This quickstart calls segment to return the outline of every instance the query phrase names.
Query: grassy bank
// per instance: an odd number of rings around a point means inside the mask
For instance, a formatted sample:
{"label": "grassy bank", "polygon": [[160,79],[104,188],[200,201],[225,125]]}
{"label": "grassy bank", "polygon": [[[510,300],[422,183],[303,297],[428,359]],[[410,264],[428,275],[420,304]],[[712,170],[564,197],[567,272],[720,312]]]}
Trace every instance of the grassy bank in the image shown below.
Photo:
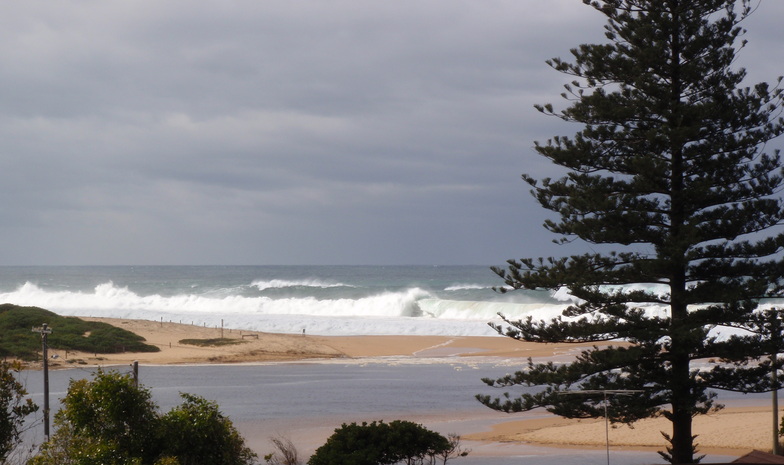
{"label": "grassy bank", "polygon": [[45,323],[53,330],[48,337],[48,346],[54,349],[80,351],[101,354],[106,354],[126,352],[158,352],[160,348],[145,343],[145,339],[134,333],[102,322],[86,321],[76,317],[64,317],[39,307],[23,307],[11,304],[1,304],[0,309],[0,356],[29,360],[40,359],[41,335],[31,330]]}

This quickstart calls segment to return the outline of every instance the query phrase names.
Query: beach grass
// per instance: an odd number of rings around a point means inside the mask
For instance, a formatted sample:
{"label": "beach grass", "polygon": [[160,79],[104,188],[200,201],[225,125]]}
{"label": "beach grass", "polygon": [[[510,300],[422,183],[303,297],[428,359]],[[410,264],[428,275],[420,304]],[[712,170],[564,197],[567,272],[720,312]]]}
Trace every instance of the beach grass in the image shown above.
{"label": "beach grass", "polygon": [[185,345],[190,345],[202,347],[218,347],[246,343],[247,341],[239,339],[218,338],[196,339],[190,338],[188,339],[183,339],[179,340],[179,343]]}
{"label": "beach grass", "polygon": [[39,333],[33,332],[33,328],[41,327],[45,322],[52,331],[47,338],[48,346],[53,349],[72,351],[79,351],[97,354],[106,354],[128,352],[158,352],[160,348],[145,343],[145,338],[127,330],[102,322],[88,321],[75,317],[63,317],[47,310],[36,307],[24,307],[11,304],[1,304],[0,309],[0,356],[16,358],[23,360],[34,360],[40,357],[39,353],[42,349],[41,337]]}

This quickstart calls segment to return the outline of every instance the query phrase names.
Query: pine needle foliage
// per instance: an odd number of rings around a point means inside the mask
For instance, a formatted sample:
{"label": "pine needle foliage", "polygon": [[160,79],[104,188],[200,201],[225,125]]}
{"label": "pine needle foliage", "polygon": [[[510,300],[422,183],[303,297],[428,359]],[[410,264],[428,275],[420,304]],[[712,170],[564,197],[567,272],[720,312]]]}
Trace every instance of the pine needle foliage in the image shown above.
{"label": "pine needle foliage", "polygon": [[[572,364],[530,363],[525,369],[502,378],[483,380],[491,386],[540,386],[539,390],[498,397],[477,396],[486,406],[511,413],[540,407],[572,419],[604,416],[602,394],[562,395],[565,391],[640,390],[628,396],[609,396],[611,421],[630,423],[646,417],[664,416],[673,423],[663,457],[673,463],[696,463],[692,418],[722,407],[715,400],[715,389],[762,393],[775,388],[767,374],[781,365],[772,355],[781,352],[781,316],[776,308],[759,307],[761,301],[784,295],[784,234],[780,228],[784,215],[780,194],[784,181],[779,152],[766,145],[784,132],[781,83],[745,85],[746,71],[736,65],[738,53],[745,44],[742,23],[759,5],[748,0],[583,0],[606,18],[605,43],[581,45],[571,51],[571,59],[552,58],[547,64],[572,79],[565,87],[566,108],[559,111],[550,104],[538,106],[540,112],[583,126],[573,137],[557,136],[534,147],[539,154],[565,170],[565,177],[540,179],[523,174],[539,204],[557,215],[544,226],[562,242],[583,241],[592,252],[563,258],[509,260],[507,267],[493,268],[506,284],[498,290],[567,288],[578,301],[553,321],[506,321],[495,328],[502,334],[524,341],[560,343],[606,342],[582,353]],[[734,336],[715,336],[720,328],[747,329]],[[653,306],[668,310],[658,314],[645,310]],[[607,346],[608,340],[631,342]]]}

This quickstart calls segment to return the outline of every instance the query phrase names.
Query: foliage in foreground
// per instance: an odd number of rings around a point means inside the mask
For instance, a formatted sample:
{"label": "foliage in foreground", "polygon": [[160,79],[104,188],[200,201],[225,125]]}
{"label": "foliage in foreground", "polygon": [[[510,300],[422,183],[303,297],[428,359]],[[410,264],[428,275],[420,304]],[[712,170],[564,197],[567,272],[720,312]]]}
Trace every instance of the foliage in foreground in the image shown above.
{"label": "foliage in foreground", "polygon": [[445,437],[411,421],[396,420],[389,423],[376,421],[359,425],[355,423],[345,424],[338,428],[325,444],[319,448],[309,460],[307,465],[389,465],[393,464],[424,465],[446,464],[451,458],[467,456],[469,452],[459,447],[459,437],[455,436]]}
{"label": "foliage in foreground", "polygon": [[61,409],[55,416],[56,431],[51,440],[42,445],[40,454],[30,461],[29,465],[253,465],[256,455],[248,448],[230,420],[219,411],[217,404],[197,396],[182,394],[184,401],[181,405],[162,415],[152,401],[150,390],[135,385],[130,375],[98,371],[92,380],[72,380]]}
{"label": "foliage in foreground", "polygon": [[[572,61],[554,59],[547,63],[570,79],[563,96],[570,106],[558,112],[549,104],[537,107],[541,112],[583,127],[574,137],[558,136],[534,148],[566,173],[560,180],[523,175],[540,205],[557,215],[544,226],[563,242],[584,241],[589,253],[563,258],[509,260],[507,269],[495,268],[509,289],[558,289],[565,286],[579,300],[553,321],[509,321],[497,331],[519,340],[558,343],[628,340],[633,346],[596,347],[581,354],[575,362],[563,365],[530,363],[525,370],[487,383],[494,386],[541,385],[540,392],[497,398],[479,396],[480,401],[495,409],[513,412],[541,407],[568,418],[603,417],[605,390],[622,390],[629,396],[608,396],[610,420],[626,422],[661,414],[673,423],[668,448],[661,456],[676,464],[696,461],[692,418],[720,407],[714,400],[716,388],[742,392],[761,392],[779,388],[768,375],[782,363],[769,356],[783,351],[780,309],[758,309],[759,301],[784,295],[784,234],[783,171],[778,151],[766,152],[766,143],[784,133],[782,89],[763,83],[744,88],[745,69],[735,69],[743,31],[740,24],[757,4],[748,0],[583,0],[606,18],[605,43],[581,45],[572,50]],[[715,328],[750,329],[735,337],[716,338]],[[652,306],[666,309],[657,315],[645,310]],[[700,369],[695,360],[706,360],[707,368]],[[584,391],[580,394],[562,395],[565,391]]]}
{"label": "foliage in foreground", "polygon": [[282,437],[275,437],[270,439],[275,448],[275,451],[264,456],[265,463],[269,465],[302,465],[297,448],[290,439]]}
{"label": "foliage in foreground", "polygon": [[207,400],[198,396],[182,393],[183,403],[161,417],[161,428],[165,454],[177,457],[181,465],[199,465],[203,464],[224,465],[241,465],[253,463],[256,454],[246,447],[243,439],[230,420],[221,414],[216,403]]}
{"label": "foliage in foreground", "polygon": [[21,435],[24,431],[25,418],[38,410],[38,406],[33,403],[31,399],[27,398],[27,393],[23,385],[18,381],[17,376],[21,368],[20,364],[0,361],[0,412],[3,412],[0,416],[0,463],[5,463],[6,458],[10,455],[19,444]]}
{"label": "foliage in foreground", "polygon": [[32,360],[38,357],[41,347],[41,336],[31,331],[35,327],[39,327],[46,322],[53,331],[48,337],[48,346],[53,349],[80,351],[94,353],[145,352],[154,352],[161,351],[158,347],[144,343],[144,338],[132,332],[101,322],[89,322],[76,317],[63,317],[47,310],[36,307],[23,307],[4,303],[0,307],[0,357],[14,357],[24,360]]}

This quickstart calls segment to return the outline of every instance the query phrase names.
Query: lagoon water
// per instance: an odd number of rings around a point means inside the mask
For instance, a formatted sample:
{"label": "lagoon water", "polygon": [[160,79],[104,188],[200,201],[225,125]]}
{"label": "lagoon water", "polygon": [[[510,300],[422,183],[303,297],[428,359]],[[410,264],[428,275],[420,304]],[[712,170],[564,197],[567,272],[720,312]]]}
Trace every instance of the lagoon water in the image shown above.
{"label": "lagoon water", "polygon": [[[316,363],[279,363],[244,365],[173,366],[141,366],[140,382],[152,391],[154,401],[165,411],[179,403],[179,392],[186,392],[218,402],[223,413],[232,419],[253,448],[261,454],[271,452],[269,438],[275,436],[289,437],[307,458],[343,422],[404,419],[418,422],[443,434],[482,431],[494,423],[544,415],[540,412],[510,415],[492,411],[473,400],[476,393],[499,393],[481,383],[480,378],[496,376],[515,369],[508,361],[387,359],[378,361],[327,361]],[[522,463],[534,465],[567,464],[576,465],[605,464],[605,450],[558,449],[504,444],[485,445],[465,443],[473,451],[467,458],[456,460],[455,464],[496,465]],[[64,396],[70,379],[91,377],[92,369],[70,369],[50,372],[50,395],[53,412],[58,408],[56,400]],[[630,465],[664,463],[655,453],[616,451],[611,449],[611,462]],[[42,404],[42,377],[40,372],[28,371],[22,375],[36,403]],[[112,368],[123,373],[130,373],[130,366]],[[708,457],[714,462],[722,457]]]}

